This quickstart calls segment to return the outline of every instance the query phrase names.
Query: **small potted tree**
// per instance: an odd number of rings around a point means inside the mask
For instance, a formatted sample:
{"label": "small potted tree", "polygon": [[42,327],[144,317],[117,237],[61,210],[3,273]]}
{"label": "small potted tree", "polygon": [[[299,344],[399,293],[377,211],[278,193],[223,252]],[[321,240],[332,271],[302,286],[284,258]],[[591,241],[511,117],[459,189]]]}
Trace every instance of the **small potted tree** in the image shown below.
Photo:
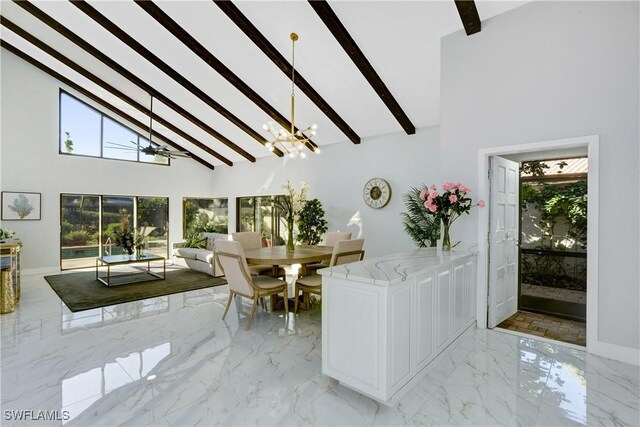
{"label": "small potted tree", "polygon": [[317,245],[320,243],[322,235],[327,231],[327,222],[324,218],[325,214],[321,202],[317,199],[313,199],[305,202],[305,203],[298,215],[298,219],[297,223],[298,227],[298,239],[302,244],[311,245]]}

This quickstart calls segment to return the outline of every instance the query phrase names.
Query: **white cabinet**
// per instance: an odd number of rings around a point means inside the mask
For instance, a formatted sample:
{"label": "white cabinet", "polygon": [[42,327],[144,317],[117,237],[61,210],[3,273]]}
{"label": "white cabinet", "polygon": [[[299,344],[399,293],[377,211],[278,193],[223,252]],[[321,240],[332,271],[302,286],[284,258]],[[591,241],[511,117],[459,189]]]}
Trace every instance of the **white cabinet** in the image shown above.
{"label": "white cabinet", "polygon": [[[454,257],[441,257],[422,270],[418,270],[394,283],[385,283],[381,280],[376,280],[372,283],[353,275],[360,263],[349,264],[350,277],[341,277],[323,272],[323,291],[322,306],[323,373],[338,380],[343,384],[385,403],[406,391],[413,379],[425,374],[430,363],[470,326],[475,323],[475,274],[476,256],[474,252],[460,253]],[[375,259],[364,261],[364,271],[379,263]]]}

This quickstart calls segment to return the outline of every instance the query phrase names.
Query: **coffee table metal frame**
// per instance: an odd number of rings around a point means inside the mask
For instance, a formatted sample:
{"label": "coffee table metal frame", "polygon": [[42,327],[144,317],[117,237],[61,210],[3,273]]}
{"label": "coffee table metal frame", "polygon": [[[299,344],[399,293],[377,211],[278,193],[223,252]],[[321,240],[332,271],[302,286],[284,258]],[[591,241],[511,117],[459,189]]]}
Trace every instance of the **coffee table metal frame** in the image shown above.
{"label": "coffee table metal frame", "polygon": [[[140,255],[118,255],[104,256],[96,258],[96,279],[107,286],[111,286],[111,266],[118,265],[124,265],[147,262],[147,269],[145,273],[153,277],[143,281],[136,281],[136,280],[118,283],[120,285],[134,283],[139,283],[148,281],[163,280],[166,278],[166,258],[164,257],[151,254],[144,254]],[[151,271],[151,261],[163,261],[162,274]],[[100,277],[98,268],[107,266],[107,275],[104,277]]]}

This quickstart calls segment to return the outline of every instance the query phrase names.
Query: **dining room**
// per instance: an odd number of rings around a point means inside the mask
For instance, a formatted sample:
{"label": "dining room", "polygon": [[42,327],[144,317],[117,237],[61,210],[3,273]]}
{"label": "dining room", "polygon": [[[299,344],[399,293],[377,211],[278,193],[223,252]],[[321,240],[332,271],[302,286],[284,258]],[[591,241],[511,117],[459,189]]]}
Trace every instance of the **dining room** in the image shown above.
{"label": "dining room", "polygon": [[[0,185],[1,189],[0,398],[3,425],[610,425],[636,425],[640,412],[638,247],[638,198],[629,192],[638,175],[640,34],[638,2],[454,1],[260,1],[124,1],[2,1]],[[492,170],[490,157],[567,147],[589,147],[588,190],[589,254],[586,346],[580,347],[487,327],[493,285],[518,278],[517,223],[510,220],[522,204],[510,185],[522,164]]]}

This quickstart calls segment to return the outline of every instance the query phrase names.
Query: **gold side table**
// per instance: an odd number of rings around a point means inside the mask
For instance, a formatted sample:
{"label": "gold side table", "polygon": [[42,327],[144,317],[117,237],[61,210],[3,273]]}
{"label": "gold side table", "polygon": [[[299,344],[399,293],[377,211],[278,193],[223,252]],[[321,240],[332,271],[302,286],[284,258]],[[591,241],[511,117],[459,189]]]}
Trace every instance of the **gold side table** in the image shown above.
{"label": "gold side table", "polygon": [[9,241],[11,242],[0,243],[0,269],[2,270],[0,287],[1,299],[0,310],[1,314],[13,312],[20,299],[21,289],[20,283],[21,277],[21,261],[20,257],[21,251],[21,243],[18,241]]}

